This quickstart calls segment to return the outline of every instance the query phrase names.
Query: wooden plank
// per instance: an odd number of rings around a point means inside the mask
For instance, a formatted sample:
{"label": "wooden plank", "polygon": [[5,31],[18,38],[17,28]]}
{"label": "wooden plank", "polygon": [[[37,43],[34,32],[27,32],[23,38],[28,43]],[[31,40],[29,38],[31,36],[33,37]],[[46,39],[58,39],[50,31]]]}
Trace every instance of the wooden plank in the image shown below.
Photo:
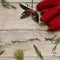
{"label": "wooden plank", "polygon": [[[49,28],[45,25],[42,25],[40,21],[40,24],[35,23],[32,19],[31,17],[30,17],[26,19],[22,19],[21,21],[20,17],[21,13],[25,10],[22,10],[18,4],[19,3],[10,3],[13,5],[17,7],[17,9],[16,10],[12,9],[6,9],[1,6],[1,3],[0,6],[0,42],[1,40],[0,44],[10,44],[12,40],[16,40],[23,41],[27,40],[31,38],[39,38],[41,41],[28,42],[24,43],[19,43],[18,45],[18,43],[10,45],[11,46],[6,46],[6,50],[2,56],[0,56],[0,60],[15,60],[13,56],[14,51],[17,49],[23,49],[24,51],[24,55],[25,53],[24,58],[25,56],[24,60],[40,60],[37,56],[34,50],[33,45],[35,44],[39,49],[44,57],[44,60],[59,60],[60,58],[60,57],[57,56],[60,56],[60,45],[58,45],[58,47],[56,51],[57,52],[56,56],[58,57],[51,56],[55,54],[52,53],[52,48],[55,46],[49,42],[47,42],[45,41],[45,37],[51,37],[55,35],[56,33],[59,37],[60,36],[60,32],[50,33],[52,32],[43,31],[48,29]],[[22,0],[13,0],[9,0],[9,2],[22,2]],[[23,0],[25,3],[26,1],[29,2],[28,4],[32,5],[30,4],[31,0],[27,0],[29,1],[26,0]],[[36,10],[36,4],[38,3],[34,3],[34,10]],[[34,2],[38,2],[42,0],[34,0]],[[40,12],[38,12],[39,14],[40,17]]]}
{"label": "wooden plank", "polygon": [[[6,0],[9,2],[31,2],[32,0]],[[39,2],[43,0],[41,0],[33,0],[35,2]]]}
{"label": "wooden plank", "polygon": [[[5,31],[1,31],[0,34],[0,41],[2,41],[2,43],[7,44],[7,43],[11,43],[12,40],[18,40],[23,41],[27,40],[31,38],[39,38],[41,41],[30,42],[17,44],[13,44],[10,46],[6,47],[6,52],[0,57],[5,57],[3,56],[8,57],[12,57],[13,56],[13,52],[17,49],[19,49],[19,48],[24,50],[25,52],[25,56],[36,56],[36,54],[33,48],[34,43],[37,47],[38,47],[41,52],[43,56],[45,56],[49,57],[53,55],[51,52],[52,52],[52,48],[55,46],[49,42],[46,42],[44,38],[44,34],[43,36],[41,36],[40,32],[41,34],[41,31],[39,31],[40,33],[38,33],[38,32],[33,30],[34,31],[24,31],[20,30],[22,31],[7,31],[9,32]],[[57,54],[55,55],[60,56],[60,47],[59,49],[60,45],[59,44],[57,51]],[[45,33],[45,35],[46,35],[46,34]],[[50,35],[49,34],[49,36],[50,36]],[[46,49],[46,47],[47,47],[47,48]],[[8,54],[9,54],[9,55],[8,56]]]}
{"label": "wooden plank", "polygon": [[[60,58],[52,57],[45,57],[45,59],[43,60],[59,60]],[[36,57],[27,57],[23,60],[29,60],[27,59],[32,60],[42,60]],[[17,59],[11,58],[0,58],[0,60],[15,60]]]}

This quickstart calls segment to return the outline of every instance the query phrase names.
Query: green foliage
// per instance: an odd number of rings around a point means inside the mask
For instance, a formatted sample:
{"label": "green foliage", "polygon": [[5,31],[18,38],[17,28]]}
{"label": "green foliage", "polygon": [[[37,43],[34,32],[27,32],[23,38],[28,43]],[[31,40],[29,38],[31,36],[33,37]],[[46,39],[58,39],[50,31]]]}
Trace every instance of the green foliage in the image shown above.
{"label": "green foliage", "polygon": [[23,50],[19,50],[21,49],[17,50],[16,50],[14,54],[14,55],[16,59],[17,60],[24,60],[24,54]]}
{"label": "green foliage", "polygon": [[37,45],[32,46],[34,47],[35,51],[36,52],[38,57],[40,57],[40,59],[44,60],[42,54],[41,53],[36,46]]}
{"label": "green foliage", "polygon": [[30,42],[39,41],[41,40],[37,38],[32,38],[30,39],[29,39],[25,41],[18,41],[20,40],[11,41],[13,44],[18,43],[27,42],[32,41]]}
{"label": "green foliage", "polygon": [[1,56],[4,52],[5,50],[1,45],[0,47],[0,54]]}

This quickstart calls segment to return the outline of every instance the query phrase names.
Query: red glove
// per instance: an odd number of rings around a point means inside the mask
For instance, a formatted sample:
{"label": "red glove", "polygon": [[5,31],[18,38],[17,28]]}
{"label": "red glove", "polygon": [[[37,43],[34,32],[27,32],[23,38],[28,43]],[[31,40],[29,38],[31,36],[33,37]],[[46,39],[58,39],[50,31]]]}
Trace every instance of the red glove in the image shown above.
{"label": "red glove", "polygon": [[60,15],[51,20],[48,24],[49,29],[52,31],[59,31],[60,29]]}
{"label": "red glove", "polygon": [[40,10],[39,11],[44,9],[53,7],[57,5],[56,1],[54,0],[48,0],[40,2],[39,2],[36,7],[38,9],[36,10]]}
{"label": "red glove", "polygon": [[51,9],[47,8],[48,9],[45,9],[41,11],[41,15],[43,15],[49,12],[50,12]]}
{"label": "red glove", "polygon": [[[40,20],[48,25],[49,29],[49,30],[53,31],[57,31],[60,30],[60,14],[59,16],[60,12],[60,0],[50,0],[52,1],[48,0],[44,0],[46,1],[43,1],[39,3],[38,2],[37,9],[41,11],[42,17],[41,16]],[[53,3],[53,1],[54,1],[54,2]]]}
{"label": "red glove", "polygon": [[56,0],[57,4],[60,5],[60,0]]}
{"label": "red glove", "polygon": [[[55,0],[58,5],[60,5],[60,0]],[[45,1],[47,0],[43,0]]]}
{"label": "red glove", "polygon": [[52,21],[50,20],[56,16],[56,15],[60,14],[60,6],[58,6],[48,9],[42,10],[42,14],[43,14],[41,18],[39,19],[43,22],[46,23],[50,21]]}

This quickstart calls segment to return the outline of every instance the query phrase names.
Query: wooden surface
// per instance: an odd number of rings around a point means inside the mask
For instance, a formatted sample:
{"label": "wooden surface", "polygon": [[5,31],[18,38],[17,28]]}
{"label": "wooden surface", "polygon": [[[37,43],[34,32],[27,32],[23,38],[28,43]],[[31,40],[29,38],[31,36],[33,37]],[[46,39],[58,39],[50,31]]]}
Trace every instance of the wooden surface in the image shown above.
{"label": "wooden surface", "polygon": [[[0,44],[6,44],[11,43],[12,40],[18,40],[23,41],[33,38],[39,38],[41,41],[28,42],[24,43],[16,44],[6,47],[6,50],[2,56],[0,56],[0,60],[15,60],[13,56],[14,51],[17,49],[23,49],[25,54],[24,57],[25,57],[24,60],[40,60],[37,56],[34,50],[33,45],[35,44],[39,49],[44,57],[44,60],[60,60],[60,58],[57,56],[60,56],[60,44],[58,47],[56,51],[57,53],[55,58],[52,53],[52,49],[54,45],[49,42],[47,42],[45,41],[45,37],[53,37],[54,35],[58,35],[59,37],[60,33],[60,32],[50,33],[52,32],[45,31],[49,28],[45,25],[42,25],[40,21],[40,24],[37,24],[37,23],[33,21],[31,17],[29,17],[25,19],[20,19],[20,16],[21,14],[24,10],[21,9],[18,3],[26,0],[17,0],[19,1],[15,0],[7,0],[10,2],[19,2],[17,3],[10,3],[13,5],[17,7],[17,9],[16,10],[12,9],[7,9],[3,8],[1,4],[0,5],[0,40],[2,43]],[[35,8],[37,3],[34,3],[34,10]],[[34,2],[37,2],[41,0],[39,0],[34,0]],[[31,0],[26,1],[29,2],[31,2]],[[30,3],[29,3],[30,5],[32,4]],[[39,15],[40,15],[40,14],[38,11]]]}

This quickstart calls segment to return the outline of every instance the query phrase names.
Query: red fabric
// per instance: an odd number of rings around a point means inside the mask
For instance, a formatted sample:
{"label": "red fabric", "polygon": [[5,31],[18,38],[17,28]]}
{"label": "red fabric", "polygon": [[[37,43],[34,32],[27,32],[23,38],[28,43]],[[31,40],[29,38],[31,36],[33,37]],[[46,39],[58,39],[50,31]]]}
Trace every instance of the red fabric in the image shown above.
{"label": "red fabric", "polygon": [[38,11],[39,10],[42,10],[48,8],[50,8],[57,5],[56,1],[54,0],[47,0],[45,1],[39,2],[36,7]]}
{"label": "red fabric", "polygon": [[44,13],[40,19],[41,21],[45,23],[49,22],[52,18],[59,14],[60,14],[60,6],[56,6],[56,7],[46,10],[43,11],[45,14]]}
{"label": "red fabric", "polygon": [[[60,4],[60,0],[54,0],[56,1],[59,6]],[[47,0],[43,0],[45,1]]]}
{"label": "red fabric", "polygon": [[53,19],[51,19],[53,20],[49,22],[48,25],[50,30],[53,31],[59,31],[60,29],[60,15],[58,16]]}
{"label": "red fabric", "polygon": [[59,6],[60,4],[60,0],[56,0],[58,4]]}
{"label": "red fabric", "polygon": [[50,31],[59,31],[60,29],[60,14],[59,16],[60,12],[60,0],[45,0],[43,1],[38,3],[36,7],[37,9],[37,10],[41,11],[42,16],[41,16],[40,20],[48,25]]}
{"label": "red fabric", "polygon": [[[41,12],[41,14],[44,14],[48,12],[46,11],[50,11],[50,8],[46,8],[48,9],[43,9]],[[60,0],[55,0],[58,6],[59,4],[60,6]],[[47,0],[43,0],[45,1]],[[50,0],[48,0],[48,1],[49,1]]]}
{"label": "red fabric", "polygon": [[41,11],[41,15],[43,15],[51,11],[50,10],[48,7],[47,9],[45,9]]}

